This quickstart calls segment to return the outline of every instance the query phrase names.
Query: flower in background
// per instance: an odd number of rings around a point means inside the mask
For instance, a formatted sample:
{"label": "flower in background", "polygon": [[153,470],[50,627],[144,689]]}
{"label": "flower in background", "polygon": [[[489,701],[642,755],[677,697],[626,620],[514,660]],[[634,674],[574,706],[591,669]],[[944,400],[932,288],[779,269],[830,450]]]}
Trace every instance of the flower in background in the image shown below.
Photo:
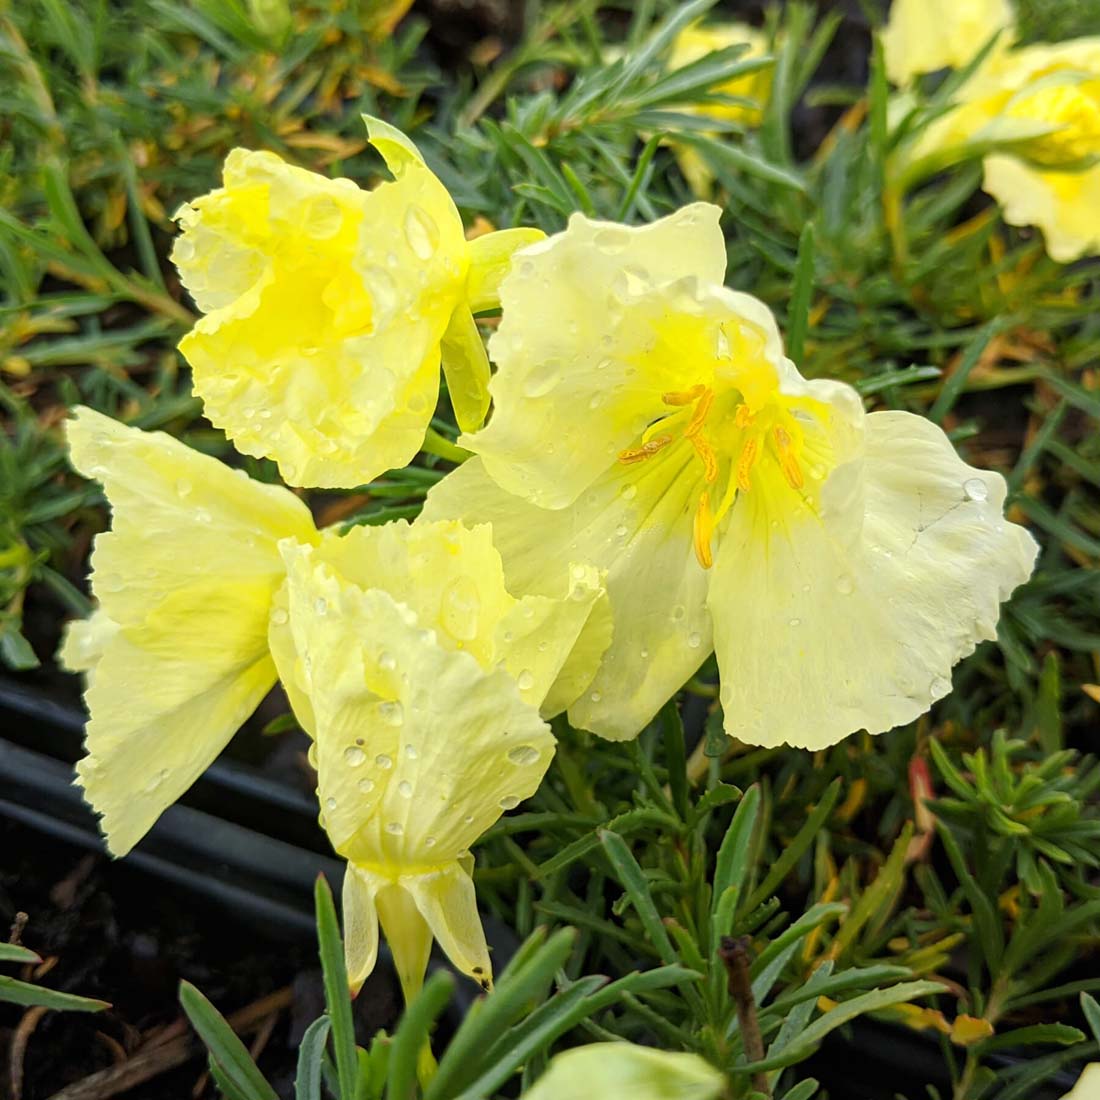
{"label": "flower in background", "polygon": [[[735,23],[706,24],[695,22],[684,28],[674,41],[668,62],[668,70],[673,72],[720,50],[739,45],[747,46],[741,60],[765,57],[769,52],[769,39],[763,32],[747,24]],[[676,109],[680,112],[756,128],[761,122],[764,108],[771,92],[773,70],[770,66],[714,86],[713,92],[754,101],[755,106],[723,103],[687,104]],[[695,195],[708,198],[713,188],[713,174],[705,159],[693,146],[680,142],[672,142],[679,166]]]}
{"label": "flower in background", "polygon": [[534,230],[511,230],[467,242],[455,203],[405,134],[376,119],[366,118],[370,138],[395,178],[367,193],[347,179],[332,180],[285,163],[272,153],[234,149],[225,161],[224,186],[184,206],[176,216],[182,228],[171,256],[203,316],[180,344],[209,417],[246,454],[274,459],[288,484],[350,488],[409,461],[419,450],[437,402],[442,356],[460,425],[477,426],[487,409],[488,364],[471,312],[494,304],[494,282],[510,249],[542,236]]}
{"label": "flower in background", "polygon": [[1100,1100],[1100,1063],[1093,1062],[1085,1066],[1073,1089],[1062,1098],[1062,1100]]}
{"label": "flower in background", "polygon": [[375,966],[380,923],[408,997],[420,987],[434,936],[457,968],[488,987],[491,966],[474,894],[469,848],[499,817],[535,792],[554,754],[555,741],[543,718],[562,709],[585,688],[599,661],[600,649],[578,650],[576,643],[604,591],[593,568],[559,562],[557,595],[514,599],[505,588],[502,566],[487,526],[468,530],[456,522],[399,524],[354,528],[344,537],[328,536],[317,547],[288,540],[282,544],[288,579],[281,606],[272,617],[272,648],[297,714],[315,741],[310,755],[318,771],[321,819],[335,850],[349,862],[342,892],[349,983],[357,989]]}
{"label": "flower in background", "polygon": [[990,54],[954,94],[952,108],[921,131],[904,151],[902,170],[909,185],[946,165],[973,156],[984,156],[984,189],[1001,204],[1005,220],[1014,225],[1040,227],[1049,256],[1063,263],[1100,250],[1100,36],[1049,45],[1041,44]]}
{"label": "flower in background", "polygon": [[604,1100],[713,1100],[723,1094],[724,1078],[720,1072],[696,1054],[666,1052],[625,1042],[611,1043],[588,1044],[556,1055],[533,1087],[523,1094],[523,1100],[588,1100],[594,1096]]}
{"label": "flower in background", "polygon": [[982,639],[994,637],[1000,602],[1030,574],[1037,548],[1027,531],[1004,520],[1005,482],[999,475],[965,465],[938,426],[902,411],[865,414],[856,390],[839,382],[804,379],[784,353],[773,316],[758,299],[722,287],[726,255],[716,207],[698,203],[646,227],[629,228],[573,216],[566,231],[520,252],[501,288],[504,317],[492,340],[494,413],[486,429],[461,439],[476,455],[430,491],[424,516],[489,521],[512,592],[546,592],[561,560],[584,560],[604,569],[615,630],[599,672],[569,713],[574,724],[615,740],[633,737],[716,648],[726,732],[751,744],[823,747],[863,727],[873,734],[912,720],[950,691],[951,668]]}
{"label": "flower in background", "polygon": [[996,33],[1012,30],[1015,22],[1013,9],[1009,0],[893,0],[882,38],[887,76],[895,85],[906,85],[917,76],[946,68],[964,68]]}
{"label": "flower in background", "polygon": [[318,537],[307,507],[287,489],[259,483],[161,432],[150,433],[127,427],[88,408],[78,408],[66,429],[72,464],[82,475],[102,481],[112,512],[112,530],[97,537],[92,558],[92,591],[99,608],[89,620],[71,625],[60,656],[69,669],[87,672],[87,755],[76,767],[86,798],[101,817],[101,826],[112,854],[124,856],[215,757],[275,683],[277,674],[266,643],[273,596],[286,577],[277,542],[290,536],[307,545]]}

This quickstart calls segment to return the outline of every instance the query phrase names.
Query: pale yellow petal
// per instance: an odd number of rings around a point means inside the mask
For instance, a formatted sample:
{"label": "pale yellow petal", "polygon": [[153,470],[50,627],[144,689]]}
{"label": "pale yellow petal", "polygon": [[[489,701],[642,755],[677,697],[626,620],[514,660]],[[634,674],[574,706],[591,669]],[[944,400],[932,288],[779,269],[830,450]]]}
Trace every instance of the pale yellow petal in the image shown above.
{"label": "pale yellow petal", "polygon": [[449,195],[404,136],[387,127],[373,135],[396,178],[366,193],[347,180],[331,180],[286,164],[272,154],[234,150],[226,162],[224,187],[187,205],[178,216],[184,231],[172,255],[200,307],[208,311],[179,345],[193,368],[193,381],[211,420],[228,433],[243,453],[274,458],[288,483],[351,487],[410,460],[418,450],[437,399],[441,336],[464,293],[468,259],[461,221]]}
{"label": "pale yellow petal", "polygon": [[1042,231],[1047,252],[1056,261],[1066,263],[1100,252],[1100,165],[1074,172],[1036,169],[1016,158],[1004,155],[996,155],[985,158],[983,187],[1001,205],[1005,221],[1016,226],[1036,226]]}
{"label": "pale yellow petal", "polygon": [[[681,389],[698,380],[692,372],[692,353],[702,334],[699,326],[667,318],[655,334],[654,323],[682,297],[691,310],[695,283],[721,282],[726,260],[717,207],[696,203],[645,227],[625,227],[573,215],[566,231],[519,252],[501,286],[503,320],[490,342],[490,354],[499,367],[490,387],[495,407],[487,428],[460,441],[483,457],[490,475],[504,488],[545,506],[561,507],[575,500],[650,421],[664,412],[661,391]],[[653,354],[654,339],[668,350]]]}
{"label": "pale yellow petal", "polygon": [[285,489],[262,485],[165,435],[131,429],[85,408],[67,426],[73,463],[80,472],[103,481],[112,509],[112,530],[98,537],[93,555],[92,588],[104,615],[116,628],[101,635],[103,644],[88,691],[87,757],[76,768],[88,799],[102,817],[102,827],[113,854],[124,855],[208,765],[275,682],[275,671],[266,646],[272,596],[284,573],[276,542],[289,534],[306,541],[316,536],[308,509]]}
{"label": "pale yellow petal", "polygon": [[1100,1063],[1093,1062],[1085,1066],[1073,1089],[1062,1098],[1062,1100],[1100,1100]]}
{"label": "pale yellow petal", "polygon": [[400,883],[414,900],[417,908],[437,941],[456,969],[474,978],[486,989],[492,984],[492,970],[483,928],[477,907],[474,885],[469,873],[456,862],[421,874],[404,876]]}
{"label": "pale yellow petal", "polygon": [[725,1085],[724,1075],[697,1055],[690,1053],[673,1053],[622,1042],[589,1044],[556,1055],[534,1086],[523,1094],[523,1100],[646,1100],[713,1100],[723,1094]]}
{"label": "pale yellow petal", "polygon": [[376,900],[379,894],[390,886],[389,882],[371,870],[358,868],[349,862],[345,869],[342,891],[343,935],[348,982],[353,994],[357,993],[376,965],[379,941],[379,922]]}
{"label": "pale yellow petal", "polygon": [[316,726],[316,752],[323,820],[336,851],[359,864],[400,870],[452,862],[503,814],[535,791],[552,758],[555,741],[534,706],[523,702],[515,682],[502,668],[483,669],[471,654],[442,644],[437,630],[420,622],[413,610],[379,589],[364,590],[336,574],[312,549],[287,543],[291,628],[308,679]]}
{"label": "pale yellow petal", "polygon": [[118,632],[118,625],[101,608],[97,608],[88,619],[70,621],[66,626],[58,655],[59,662],[69,671],[85,673],[90,684],[95,668],[108,645]]}
{"label": "pale yellow petal", "polygon": [[420,913],[416,902],[403,881],[385,886],[377,895],[378,916],[392,954],[394,963],[406,1002],[410,1002],[421,989],[431,951],[433,929]]}
{"label": "pale yellow petal", "polygon": [[[569,708],[572,722],[611,739],[633,738],[692,674],[711,651],[710,622],[705,606],[708,577],[696,559],[692,541],[693,519],[702,482],[686,442],[680,441],[638,465],[615,465],[569,509],[543,510],[498,488],[477,458],[467,461],[430,491],[424,512],[425,518],[477,517],[490,523],[510,590],[516,593],[555,594],[562,562],[583,560],[606,572],[606,585],[614,623],[612,641],[598,673],[580,699]],[[591,629],[607,631],[597,618]]]}
{"label": "pale yellow petal", "polygon": [[[607,598],[601,572],[592,566],[574,563],[566,570],[559,566],[562,576],[557,598],[539,595],[529,595],[518,601],[498,624],[496,651],[503,655],[501,663],[516,680],[522,699],[539,707],[544,717],[551,717],[567,708],[592,681],[611,638],[610,616],[607,612]],[[589,629],[595,611],[598,619]],[[577,646],[582,634],[586,636],[584,643]]]}
{"label": "pale yellow petal", "polygon": [[1009,0],[893,0],[890,6],[889,19],[882,35],[887,75],[896,85],[904,85],[916,76],[946,68],[964,68],[999,30],[1009,39],[1014,25],[1014,14]]}
{"label": "pale yellow petal", "polygon": [[[861,728],[876,733],[915,719],[951,689],[951,668],[982,640],[994,638],[1000,603],[1030,575],[1037,549],[1029,533],[1004,519],[1005,483],[999,475],[965,465],[938,426],[911,414],[884,411],[866,417],[860,495],[843,490],[838,501],[862,500],[862,526],[844,519],[845,504],[831,512],[829,486],[825,485],[823,516],[809,509],[783,514],[750,496],[735,507],[715,564],[709,604],[714,620],[727,733],[748,743],[822,748]],[[851,471],[842,466],[837,476],[844,481]]]}
{"label": "pale yellow petal", "polygon": [[521,249],[545,239],[546,235],[541,229],[518,227],[484,234],[469,242],[470,267],[468,276],[467,293],[470,308],[475,313],[500,307],[500,284],[511,268],[514,254]]}

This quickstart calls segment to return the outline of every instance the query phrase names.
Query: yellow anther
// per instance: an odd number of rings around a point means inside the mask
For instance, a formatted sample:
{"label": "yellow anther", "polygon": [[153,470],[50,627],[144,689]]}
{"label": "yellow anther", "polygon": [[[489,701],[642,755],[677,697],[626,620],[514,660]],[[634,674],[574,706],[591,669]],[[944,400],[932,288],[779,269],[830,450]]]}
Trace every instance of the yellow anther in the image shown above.
{"label": "yellow anther", "polygon": [[774,434],[779,454],[779,461],[780,467],[789,485],[796,490],[802,488],[804,484],[804,476],[795,455],[791,438],[786,429],[778,425],[774,430]]}
{"label": "yellow anther", "polygon": [[713,514],[711,510],[709,492],[704,491],[701,495],[694,518],[693,533],[693,543],[696,556],[701,566],[705,569],[711,568],[713,562],[711,547],[711,542],[715,525]]}
{"label": "yellow anther", "polygon": [[705,393],[706,387],[701,384],[697,384],[684,391],[669,391],[662,394],[662,400],[666,405],[680,406],[689,405]]}
{"label": "yellow anther", "polygon": [[708,388],[701,394],[691,419],[685,431],[687,437],[692,438],[702,430],[714,398],[714,392]]}
{"label": "yellow anther", "polygon": [[713,484],[717,479],[719,471],[718,459],[711,445],[705,440],[701,434],[693,434],[688,437],[704,466],[704,476],[706,483]]}
{"label": "yellow anther", "polygon": [[644,460],[650,457],[672,442],[672,437],[668,435],[663,435],[650,440],[639,447],[622,451],[618,456],[618,460],[625,464],[629,464]]}
{"label": "yellow anther", "polygon": [[758,456],[759,448],[759,437],[753,436],[746,442],[736,465],[736,481],[740,490],[747,492],[751,487],[749,476]]}
{"label": "yellow anther", "polygon": [[742,403],[736,407],[735,414],[735,426],[742,429],[747,427],[754,421],[754,415],[746,404]]}

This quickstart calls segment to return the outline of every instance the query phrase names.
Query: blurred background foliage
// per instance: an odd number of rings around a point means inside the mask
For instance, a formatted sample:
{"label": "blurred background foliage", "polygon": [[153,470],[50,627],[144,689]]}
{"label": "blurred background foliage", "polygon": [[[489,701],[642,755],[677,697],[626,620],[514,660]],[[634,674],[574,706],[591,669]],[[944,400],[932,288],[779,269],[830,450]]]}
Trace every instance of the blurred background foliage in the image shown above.
{"label": "blurred background foliage", "polygon": [[[277,477],[270,463],[241,459],[204,419],[175,346],[193,311],[166,259],[178,204],[217,185],[221,160],[233,145],[272,149],[293,162],[368,185],[380,176],[358,115],[367,110],[409,130],[453,195],[472,231],[524,223],[559,230],[572,210],[628,222],[652,219],[696,198],[684,172],[686,152],[705,167],[707,193],[723,206],[731,285],[762,297],[777,313],[805,373],[849,380],[873,407],[903,407],[941,422],[968,460],[1006,473],[1011,518],[1029,525],[1044,547],[1036,575],[1006,606],[998,638],[955,669],[954,693],[913,726],[812,754],[727,743],[716,715],[715,667],[706,665],[681,698],[687,753],[660,723],[625,749],[560,726],[561,750],[546,784],[524,812],[502,820],[479,850],[479,893],[522,936],[540,924],[573,923],[581,930],[559,980],[652,962],[710,968],[713,862],[740,791],[755,790],[745,892],[721,918],[760,949],[789,921],[819,905],[773,979],[802,984],[823,964],[943,979],[943,994],[886,1015],[935,1039],[955,1098],[1024,1096],[1060,1064],[1097,1054],[1077,998],[1094,990],[1100,928],[1096,740],[1100,701],[1100,263],[1054,264],[1035,233],[1009,228],[977,188],[981,169],[969,164],[922,187],[891,227],[882,199],[887,86],[871,50],[883,3],[789,4],[472,0],[113,0],[0,2],[0,553],[0,662],[71,698],[79,688],[51,666],[63,619],[88,612],[82,581],[91,537],[108,522],[99,490],[68,472],[58,430],[69,405],[81,401],[143,428],[162,428],[267,480]],[[589,1030],[694,1047],[719,1060],[731,1051],[714,1030],[729,1006],[713,988],[698,1001],[665,993]],[[412,514],[447,464],[429,458],[350,492],[311,495],[320,522],[373,523]],[[763,63],[734,47],[678,73],[666,64],[678,30],[701,16],[746,19],[766,29],[773,47]],[[1025,39],[1100,33],[1100,0],[1017,0]],[[772,76],[757,124],[703,117],[720,84],[765,67]],[[1039,1043],[1025,1071],[997,1060],[1002,1049]],[[453,439],[454,425],[444,399],[433,426]]]}

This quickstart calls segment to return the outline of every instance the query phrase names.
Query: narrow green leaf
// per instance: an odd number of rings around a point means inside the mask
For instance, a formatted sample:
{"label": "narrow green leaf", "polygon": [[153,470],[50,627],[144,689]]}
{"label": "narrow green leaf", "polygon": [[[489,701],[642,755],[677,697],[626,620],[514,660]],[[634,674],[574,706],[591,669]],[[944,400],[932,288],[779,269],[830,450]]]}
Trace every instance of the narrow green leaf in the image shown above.
{"label": "narrow green leaf", "polygon": [[[716,913],[723,895],[732,887],[742,890],[751,860],[751,839],[756,823],[762,791],[757,783],[745,791],[719,849],[713,881],[712,913]],[[725,934],[729,929],[717,928],[717,935]]]}
{"label": "narrow green leaf", "polygon": [[41,957],[33,951],[23,946],[7,943],[0,943],[0,962],[10,962],[28,964],[42,963]]}
{"label": "narrow green leaf", "polygon": [[609,830],[599,830],[601,843],[616,872],[617,877],[628,895],[643,925],[650,943],[666,965],[678,963],[678,957],[658,912],[642,869],[621,836]]}
{"label": "narrow green leaf", "polygon": [[111,1006],[108,1002],[74,995],[35,985],[5,976],[0,976],[0,1002],[28,1006],[39,1006],[62,1011],[98,1012]]}
{"label": "narrow green leaf", "polygon": [[261,1074],[243,1043],[216,1009],[197,988],[183,980],[179,988],[179,1000],[189,1020],[224,1076],[248,1100],[278,1100],[274,1091]]}
{"label": "narrow green leaf", "polygon": [[357,1062],[351,1001],[343,947],[331,890],[323,875],[319,875],[315,884],[315,907],[320,959],[322,968],[327,1010],[331,1023],[331,1034],[341,1097],[353,1097],[357,1072]]}
{"label": "narrow green leaf", "polygon": [[408,1006],[394,1035],[388,1064],[387,1100],[413,1100],[417,1076],[417,1066],[421,1050],[430,1046],[430,1035],[433,1024],[450,1000],[454,987],[454,978],[448,971],[440,970],[430,977],[418,995]]}
{"label": "narrow green leaf", "polygon": [[661,711],[660,717],[665,751],[665,759],[672,802],[681,819],[687,820],[689,815],[688,780],[687,774],[683,723],[675,698],[667,702]]}
{"label": "narrow green leaf", "polygon": [[304,1033],[299,1047],[295,1083],[295,1100],[321,1100],[321,1078],[325,1049],[331,1026],[331,1019],[326,1015],[322,1015],[311,1024]]}
{"label": "narrow green leaf", "polygon": [[814,287],[815,240],[813,222],[806,222],[800,235],[797,260],[788,313],[787,332],[787,354],[797,365],[803,361],[805,336],[808,330],[810,306]]}

